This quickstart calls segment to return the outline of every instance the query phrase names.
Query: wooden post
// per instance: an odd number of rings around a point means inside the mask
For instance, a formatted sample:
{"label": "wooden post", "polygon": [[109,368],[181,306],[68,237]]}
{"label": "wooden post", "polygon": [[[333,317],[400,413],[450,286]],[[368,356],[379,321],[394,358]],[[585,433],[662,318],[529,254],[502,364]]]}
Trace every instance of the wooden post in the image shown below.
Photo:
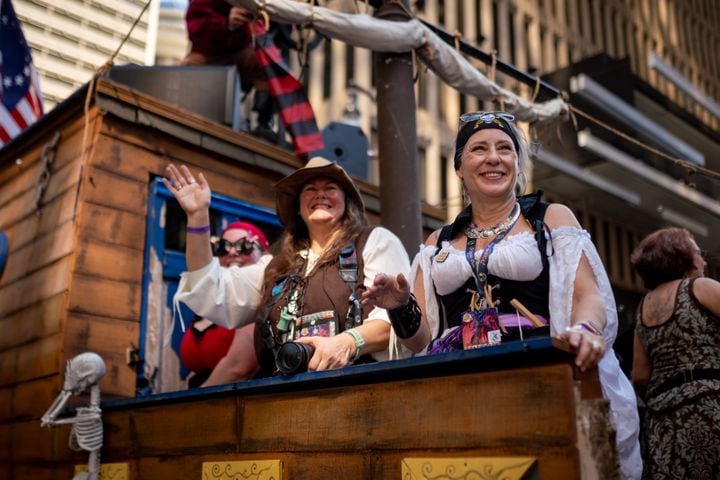
{"label": "wooden post", "polygon": [[[380,216],[382,224],[397,234],[411,257],[415,254],[422,240],[421,220],[419,163],[417,159],[416,105],[413,84],[413,67],[412,54],[408,53],[379,53],[376,60],[377,84],[378,131],[380,185]],[[386,3],[375,13],[378,18],[396,21],[406,21],[410,18],[407,9],[395,3]]]}

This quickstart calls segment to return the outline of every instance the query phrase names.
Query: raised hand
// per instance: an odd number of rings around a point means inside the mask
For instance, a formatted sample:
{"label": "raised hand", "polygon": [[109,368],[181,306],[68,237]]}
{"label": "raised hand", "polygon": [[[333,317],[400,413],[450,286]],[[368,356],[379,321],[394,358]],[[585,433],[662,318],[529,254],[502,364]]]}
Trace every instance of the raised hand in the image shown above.
{"label": "raised hand", "polygon": [[395,277],[381,273],[376,276],[372,285],[362,294],[361,299],[363,306],[376,306],[387,309],[392,309],[404,306],[408,303],[410,296],[410,286],[403,274],[399,274]]}
{"label": "raised hand", "polygon": [[251,11],[241,7],[233,6],[230,10],[228,17],[228,29],[232,31],[236,30],[241,27],[247,23],[253,18],[253,14]]}
{"label": "raised hand", "polygon": [[211,190],[203,174],[199,173],[197,181],[186,166],[181,165],[179,169],[170,163],[166,168],[166,174],[168,178],[162,178],[165,185],[177,200],[181,207],[189,217],[199,213],[204,213],[208,211],[211,199]]}

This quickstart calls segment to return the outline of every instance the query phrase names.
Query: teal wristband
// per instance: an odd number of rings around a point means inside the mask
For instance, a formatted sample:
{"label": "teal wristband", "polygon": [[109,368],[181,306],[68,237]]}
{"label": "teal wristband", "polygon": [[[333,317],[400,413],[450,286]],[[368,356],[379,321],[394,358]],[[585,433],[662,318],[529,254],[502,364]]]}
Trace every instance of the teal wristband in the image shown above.
{"label": "teal wristband", "polygon": [[364,338],[362,336],[355,328],[351,329],[345,330],[341,333],[345,333],[353,337],[355,343],[356,349],[356,353],[352,361],[354,362],[360,357],[362,353],[362,349],[364,348],[365,344]]}

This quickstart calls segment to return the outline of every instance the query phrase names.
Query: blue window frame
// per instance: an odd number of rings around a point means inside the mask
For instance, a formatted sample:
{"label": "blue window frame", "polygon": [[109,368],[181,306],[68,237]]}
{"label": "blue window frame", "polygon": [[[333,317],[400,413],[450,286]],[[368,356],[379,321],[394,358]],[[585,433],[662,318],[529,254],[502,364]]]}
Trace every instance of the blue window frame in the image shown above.
{"label": "blue window frame", "polygon": [[[165,362],[161,359],[173,354],[167,350],[167,335],[172,326],[172,335],[168,342],[176,356],[182,336],[178,314],[173,316],[172,299],[177,289],[180,274],[186,270],[185,250],[186,216],[160,178],[151,181],[147,218],[139,347],[140,360],[137,373],[137,391],[139,395],[174,390],[187,373],[179,362]],[[218,235],[228,224],[239,220],[250,221],[262,229],[271,244],[280,235],[282,228],[275,211],[219,194],[213,194],[210,209],[211,235]],[[184,319],[192,319],[194,315],[187,307],[181,306],[181,314]],[[167,368],[174,371],[160,371]]]}

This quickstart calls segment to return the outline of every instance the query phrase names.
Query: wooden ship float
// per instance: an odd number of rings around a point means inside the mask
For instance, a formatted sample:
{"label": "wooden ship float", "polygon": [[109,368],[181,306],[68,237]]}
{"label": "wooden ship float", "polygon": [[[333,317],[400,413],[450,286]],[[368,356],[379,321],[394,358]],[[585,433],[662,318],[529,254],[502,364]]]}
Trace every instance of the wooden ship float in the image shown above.
{"label": "wooden ship float", "polygon": [[[158,181],[168,162],[183,163],[204,173],[217,195],[214,222],[227,215],[246,218],[277,230],[272,183],[303,164],[292,153],[105,78],[98,79],[90,96],[87,85],[0,151],[0,225],[8,245],[0,287],[0,478],[68,479],[87,462],[87,453],[68,448],[69,427],[41,428],[41,417],[62,389],[66,362],[82,352],[95,352],[103,358],[106,372],[100,383],[103,433],[101,479],[170,479],[273,478],[277,479],[510,478],[612,478],[618,475],[612,436],[596,372],[579,375],[569,354],[554,347],[548,337],[467,352],[350,367],[341,370],[262,379],[187,391],[177,378],[177,360],[163,345],[163,334],[172,320],[170,299],[178,273],[184,268],[181,247],[184,229],[178,210]],[[358,179],[372,223],[380,220],[378,188]],[[444,211],[423,205],[422,226],[429,232],[443,223]],[[88,396],[71,399],[69,406],[87,405]]]}

